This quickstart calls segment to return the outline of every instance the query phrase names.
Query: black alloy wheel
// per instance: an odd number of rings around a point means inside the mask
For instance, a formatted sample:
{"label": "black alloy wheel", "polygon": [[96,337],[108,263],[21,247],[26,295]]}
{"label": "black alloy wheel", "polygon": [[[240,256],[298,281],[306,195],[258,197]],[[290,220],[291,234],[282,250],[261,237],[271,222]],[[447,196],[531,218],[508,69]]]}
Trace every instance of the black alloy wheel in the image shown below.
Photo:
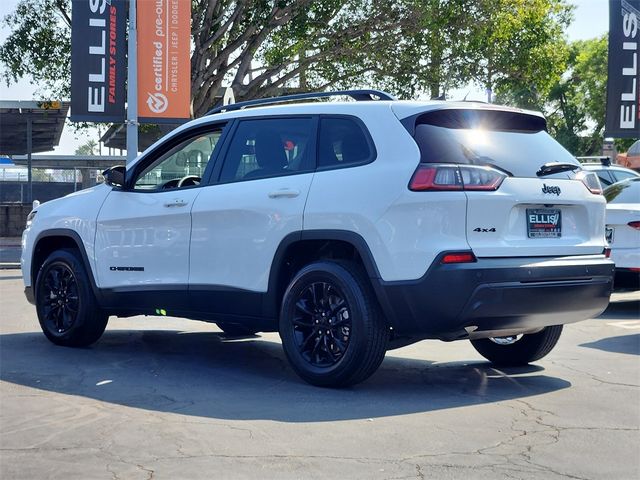
{"label": "black alloy wheel", "polygon": [[35,293],[36,309],[40,325],[46,337],[52,342],[58,345],[73,347],[80,347],[90,345],[99,339],[106,327],[109,315],[100,308],[95,298],[87,271],[76,249],[60,249],[51,253],[40,268],[35,284]]}
{"label": "black alloy wheel", "polygon": [[326,281],[312,283],[299,293],[295,306],[296,313],[293,319],[294,338],[299,352],[304,359],[315,367],[329,367],[336,364],[344,355],[349,345],[351,330],[351,316],[348,304],[339,288],[335,285]]}
{"label": "black alloy wheel", "polygon": [[80,300],[79,299],[77,280],[72,270],[64,262],[56,262],[49,266],[46,272],[38,294],[41,301],[43,316],[43,321],[50,330],[59,334],[63,334],[71,329],[77,320]]}
{"label": "black alloy wheel", "polygon": [[343,387],[362,382],[374,373],[384,359],[388,342],[389,329],[379,307],[369,279],[360,264],[340,260],[322,260],[305,266],[292,279],[284,294],[280,314],[280,334],[285,353],[292,367],[301,378],[314,385],[326,387]]}

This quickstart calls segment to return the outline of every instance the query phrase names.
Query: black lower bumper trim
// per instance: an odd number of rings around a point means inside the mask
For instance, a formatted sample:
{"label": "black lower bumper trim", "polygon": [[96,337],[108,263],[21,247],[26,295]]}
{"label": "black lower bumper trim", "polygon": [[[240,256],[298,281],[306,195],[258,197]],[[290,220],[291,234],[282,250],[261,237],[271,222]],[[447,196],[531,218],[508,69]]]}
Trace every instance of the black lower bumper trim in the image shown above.
{"label": "black lower bumper trim", "polygon": [[541,258],[502,258],[480,259],[474,263],[450,265],[434,264],[420,280],[405,282],[378,282],[376,289],[381,305],[394,330],[400,334],[446,339],[465,338],[468,331],[531,330],[551,325],[565,324],[597,316],[607,307],[612,289],[614,264],[602,255],[579,257]]}

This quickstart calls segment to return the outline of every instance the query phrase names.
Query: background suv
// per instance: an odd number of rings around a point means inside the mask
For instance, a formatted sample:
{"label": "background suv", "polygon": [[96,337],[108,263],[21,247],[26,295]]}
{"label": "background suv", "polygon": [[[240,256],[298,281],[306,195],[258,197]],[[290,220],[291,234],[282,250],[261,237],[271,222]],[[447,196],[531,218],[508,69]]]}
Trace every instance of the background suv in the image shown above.
{"label": "background suv", "polygon": [[[277,98],[227,106],[182,126],[149,148],[125,169],[117,167],[105,172],[106,183],[39,206],[31,213],[23,238],[22,268],[27,297],[34,301],[44,334],[57,345],[80,346],[95,342],[105,330],[108,316],[170,315],[215,322],[230,335],[279,330],[286,355],[296,372],[310,384],[340,387],[364,380],[378,368],[387,350],[428,338],[447,340],[469,339],[481,354],[498,364],[523,364],[544,357],[558,341],[563,324],[598,315],[608,305],[614,264],[605,257],[604,221],[605,203],[596,175],[581,171],[579,163],[546,133],[545,120],[537,113],[486,104],[394,101],[389,95],[374,91],[352,91]],[[360,101],[262,105],[338,94],[350,96]]]}

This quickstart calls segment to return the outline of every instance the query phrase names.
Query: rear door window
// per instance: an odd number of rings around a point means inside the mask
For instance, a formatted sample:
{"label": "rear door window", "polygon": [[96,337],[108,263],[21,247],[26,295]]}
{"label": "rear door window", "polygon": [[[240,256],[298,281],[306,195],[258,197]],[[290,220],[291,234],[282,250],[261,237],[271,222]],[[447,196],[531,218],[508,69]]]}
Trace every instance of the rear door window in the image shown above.
{"label": "rear door window", "polygon": [[240,121],[231,141],[225,157],[220,178],[220,183],[257,179],[313,171],[315,167],[315,155],[313,138],[314,122],[310,116],[303,118],[253,119]]}
{"label": "rear door window", "polygon": [[361,125],[352,118],[342,117],[321,117],[319,126],[318,169],[325,169],[339,168],[367,163],[373,160],[375,155],[371,143]]}
{"label": "rear door window", "polygon": [[424,114],[416,119],[414,138],[420,150],[422,163],[444,163],[486,165],[494,166],[520,177],[536,177],[536,173],[543,164],[551,162],[572,163],[580,166],[578,161],[546,132],[543,118],[524,113],[505,111],[450,109]]}
{"label": "rear door window", "polygon": [[616,181],[607,170],[600,170],[595,172],[598,176],[602,184],[606,186],[610,185]]}

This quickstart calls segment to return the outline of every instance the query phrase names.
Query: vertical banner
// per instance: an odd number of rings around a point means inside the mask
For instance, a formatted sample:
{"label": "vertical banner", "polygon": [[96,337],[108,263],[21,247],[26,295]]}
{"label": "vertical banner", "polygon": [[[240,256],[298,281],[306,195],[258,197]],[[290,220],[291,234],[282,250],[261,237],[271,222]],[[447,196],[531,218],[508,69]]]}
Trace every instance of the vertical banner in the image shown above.
{"label": "vertical banner", "polygon": [[190,70],[191,0],[137,0],[138,38],[137,56],[138,66],[138,116],[140,122],[153,123],[174,123],[190,118],[190,93],[191,77]]}
{"label": "vertical banner", "polygon": [[123,122],[125,117],[126,37],[126,6],[124,0],[72,0],[71,99],[71,121]]}
{"label": "vertical banner", "polygon": [[640,52],[640,0],[609,0],[609,20],[610,24],[609,33],[607,99],[605,136],[620,138],[640,138],[640,65],[638,56]]}

